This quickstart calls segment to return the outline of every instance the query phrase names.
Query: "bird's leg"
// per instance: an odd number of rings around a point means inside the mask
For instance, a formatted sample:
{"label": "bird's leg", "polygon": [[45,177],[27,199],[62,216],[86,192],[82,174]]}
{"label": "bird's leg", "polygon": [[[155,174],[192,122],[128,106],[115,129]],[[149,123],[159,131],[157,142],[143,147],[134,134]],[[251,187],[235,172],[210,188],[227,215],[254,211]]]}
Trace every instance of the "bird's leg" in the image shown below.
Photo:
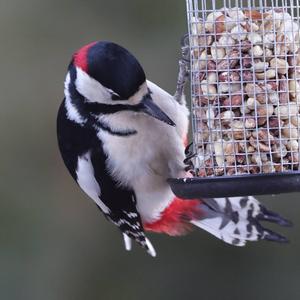
{"label": "bird's leg", "polygon": [[183,98],[184,94],[184,89],[189,77],[190,54],[189,43],[188,34],[187,34],[182,37],[181,42],[181,57],[179,61],[179,70],[176,89],[174,96],[175,100],[180,104],[183,104],[184,102]]}
{"label": "bird's leg", "polygon": [[[175,100],[180,104],[185,104],[184,95],[184,89],[189,77],[190,71],[189,67],[190,65],[190,56],[189,37],[186,33],[181,39],[181,58],[179,61],[179,71],[177,80],[177,84],[176,91],[174,95]],[[186,156],[184,160],[184,164],[186,165],[185,170],[187,173],[193,176],[195,175],[194,168],[194,164],[192,160],[196,155],[196,154],[192,152],[192,147],[193,143],[190,143],[185,150],[185,154]]]}

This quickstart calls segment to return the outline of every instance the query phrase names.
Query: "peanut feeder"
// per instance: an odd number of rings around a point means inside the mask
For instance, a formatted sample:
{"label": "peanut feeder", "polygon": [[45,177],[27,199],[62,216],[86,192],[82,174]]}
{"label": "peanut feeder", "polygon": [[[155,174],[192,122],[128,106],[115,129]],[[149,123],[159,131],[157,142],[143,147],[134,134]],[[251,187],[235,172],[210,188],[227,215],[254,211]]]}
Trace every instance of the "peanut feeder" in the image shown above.
{"label": "peanut feeder", "polygon": [[191,92],[193,136],[195,178],[177,181],[178,194],[186,197],[203,196],[226,196],[300,191],[300,113],[300,5],[298,0],[288,0],[279,2],[263,0],[241,1],[236,0],[212,1],[210,8],[205,0],[186,0],[189,31],[189,40],[191,63]]}

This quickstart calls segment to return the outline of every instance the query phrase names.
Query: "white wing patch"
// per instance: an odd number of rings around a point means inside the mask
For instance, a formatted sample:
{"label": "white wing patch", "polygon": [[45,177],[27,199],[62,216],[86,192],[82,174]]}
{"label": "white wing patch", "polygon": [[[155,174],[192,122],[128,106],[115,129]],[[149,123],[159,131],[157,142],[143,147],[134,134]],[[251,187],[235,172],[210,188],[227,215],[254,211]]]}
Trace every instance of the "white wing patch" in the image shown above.
{"label": "white wing patch", "polygon": [[92,165],[91,160],[90,152],[88,152],[78,158],[77,168],[76,172],[77,176],[77,181],[79,185],[86,194],[95,201],[95,202],[101,209],[104,213],[108,214],[110,211],[108,207],[101,201],[100,197],[101,191],[99,185],[94,176],[94,170]]}
{"label": "white wing patch", "polygon": [[76,80],[76,86],[79,93],[85,97],[87,101],[91,102],[95,102],[104,103],[111,99],[111,96],[109,90],[102,85],[96,80],[91,77],[85,72],[80,68],[76,68],[77,75]]}

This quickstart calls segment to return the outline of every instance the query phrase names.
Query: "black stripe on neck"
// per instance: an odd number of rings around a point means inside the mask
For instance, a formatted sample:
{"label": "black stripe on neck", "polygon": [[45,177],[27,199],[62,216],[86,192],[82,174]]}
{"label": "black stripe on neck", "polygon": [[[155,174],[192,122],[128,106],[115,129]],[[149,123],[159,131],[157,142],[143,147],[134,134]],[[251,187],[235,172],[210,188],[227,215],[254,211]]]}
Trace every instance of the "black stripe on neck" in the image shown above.
{"label": "black stripe on neck", "polygon": [[123,111],[130,111],[137,112],[140,110],[141,106],[140,104],[133,105],[121,104],[108,104],[92,102],[85,102],[85,106],[87,109],[89,111],[96,114],[111,114]]}
{"label": "black stripe on neck", "polygon": [[135,130],[127,130],[121,131],[114,130],[106,124],[105,123],[95,119],[95,124],[93,124],[93,127],[97,130],[101,129],[111,134],[112,135],[118,136],[125,137],[137,134],[137,131]]}

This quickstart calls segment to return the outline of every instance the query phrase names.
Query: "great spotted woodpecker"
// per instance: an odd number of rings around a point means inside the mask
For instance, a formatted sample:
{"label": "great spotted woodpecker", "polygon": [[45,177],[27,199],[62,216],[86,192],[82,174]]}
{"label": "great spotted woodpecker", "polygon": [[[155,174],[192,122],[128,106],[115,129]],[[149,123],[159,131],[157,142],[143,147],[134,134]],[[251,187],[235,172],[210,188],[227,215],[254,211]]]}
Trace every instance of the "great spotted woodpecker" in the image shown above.
{"label": "great spotted woodpecker", "polygon": [[173,235],[183,235],[196,226],[202,228],[226,242],[233,245],[242,246],[248,241],[263,239],[284,242],[285,238],[263,227],[258,221],[266,220],[283,225],[289,225],[288,221],[269,211],[253,197],[241,197],[185,200],[177,198],[172,192],[167,182],[168,178],[182,177],[187,176],[185,160],[185,146],[188,127],[188,112],[183,93],[186,71],[184,61],[180,62],[180,73],[175,96],[171,95],[147,79],[143,69],[135,57],[124,48],[114,43],[102,41],[88,44],[77,51],[73,56],[67,72],[64,91],[65,97],[59,109],[57,121],[58,144],[65,164],[72,176],[84,192],[96,203],[107,219],[119,227],[123,235],[126,249],[131,250],[131,241],[135,240],[153,256],[157,255],[154,248],[145,235],[145,230]]}

